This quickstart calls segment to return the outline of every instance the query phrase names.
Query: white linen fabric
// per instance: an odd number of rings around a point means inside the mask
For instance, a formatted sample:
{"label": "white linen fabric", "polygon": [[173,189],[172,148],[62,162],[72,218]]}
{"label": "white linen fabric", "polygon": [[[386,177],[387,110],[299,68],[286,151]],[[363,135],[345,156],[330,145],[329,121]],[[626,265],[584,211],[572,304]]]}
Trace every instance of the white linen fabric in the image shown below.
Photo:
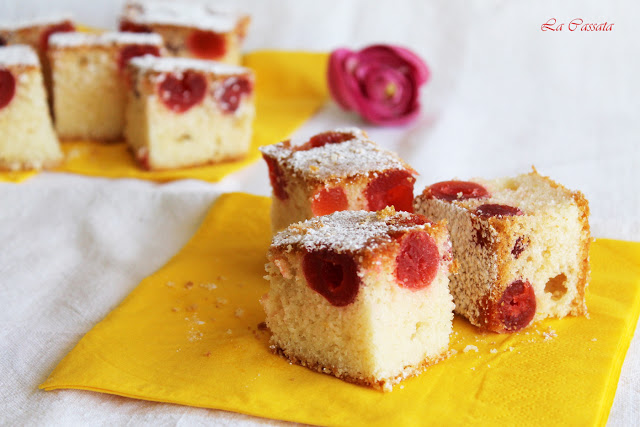
{"label": "white linen fabric", "polygon": [[[424,113],[415,124],[398,128],[369,127],[331,102],[295,134],[302,138],[335,126],[355,125],[364,127],[375,141],[398,152],[420,172],[416,190],[440,179],[509,175],[528,171],[532,165],[567,186],[584,192],[591,203],[593,236],[640,241],[640,142],[640,28],[637,24],[640,5],[632,1],[515,2],[503,0],[477,1],[354,1],[242,0],[233,5],[252,14],[253,22],[246,48],[330,50],[340,46],[359,48],[375,42],[398,43],[417,51],[428,63],[434,76],[423,92]],[[160,267],[187,242],[218,195],[233,190],[269,195],[266,167],[260,162],[215,184],[186,180],[163,185],[127,179],[113,180],[46,172],[20,185],[0,183],[0,425],[250,425],[281,423],[227,412],[140,401],[96,393],[71,390],[44,392],[36,388],[85,333],[111,311],[140,281]],[[81,23],[113,29],[122,1],[42,0],[0,0],[0,22],[68,11]],[[640,419],[640,341],[637,331],[624,365],[608,425],[633,425]],[[551,18],[567,23],[577,18],[596,23],[615,23],[611,32],[558,31],[541,31],[541,26]]]}

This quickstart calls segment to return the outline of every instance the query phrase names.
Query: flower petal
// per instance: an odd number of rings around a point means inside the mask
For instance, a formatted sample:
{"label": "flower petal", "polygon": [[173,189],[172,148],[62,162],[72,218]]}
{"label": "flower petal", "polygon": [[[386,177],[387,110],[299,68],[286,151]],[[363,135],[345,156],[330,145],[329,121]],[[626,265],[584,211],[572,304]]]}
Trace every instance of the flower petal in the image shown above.
{"label": "flower petal", "polygon": [[354,86],[356,86],[355,90],[357,93],[357,85],[352,80],[351,72],[346,69],[347,63],[354,56],[353,52],[347,49],[341,48],[332,52],[329,59],[327,74],[329,89],[332,96],[343,109],[350,110],[355,108],[356,103],[354,99]]}

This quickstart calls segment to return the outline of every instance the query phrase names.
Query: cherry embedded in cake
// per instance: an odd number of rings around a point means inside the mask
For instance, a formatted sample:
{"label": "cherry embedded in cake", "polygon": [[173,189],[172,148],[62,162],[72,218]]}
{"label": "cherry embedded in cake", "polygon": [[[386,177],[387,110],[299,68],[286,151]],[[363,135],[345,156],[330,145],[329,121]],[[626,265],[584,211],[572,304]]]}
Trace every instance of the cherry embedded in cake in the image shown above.
{"label": "cherry embedded in cake", "polygon": [[453,267],[451,247],[445,222],[434,223],[419,215],[396,211],[390,206],[379,212],[359,211],[341,211],[293,224],[275,235],[268,254],[267,277],[270,283],[269,292],[260,300],[266,312],[266,322],[271,332],[272,349],[292,362],[347,381],[391,392],[393,385],[446,357],[451,333],[454,306],[448,289],[449,275]]}
{"label": "cherry embedded in cake", "polygon": [[76,26],[68,17],[62,16],[45,16],[32,19],[27,21],[17,22],[9,26],[0,26],[0,46],[4,45],[25,44],[30,46],[37,52],[40,62],[48,97],[50,100],[52,96],[52,82],[48,53],[50,37],[54,34],[62,32],[72,32],[76,30]]}
{"label": "cherry embedded in cake", "polygon": [[413,189],[416,172],[394,153],[383,149],[369,139],[364,132],[356,128],[344,128],[316,134],[303,144],[295,145],[288,141],[260,148],[268,167],[273,192],[272,215],[272,226],[275,231],[282,229],[291,223],[344,210],[362,210],[377,211],[391,205],[397,210],[413,212]]}
{"label": "cherry embedded in cake", "polygon": [[241,46],[251,19],[246,15],[215,9],[205,2],[192,2],[150,1],[130,0],[125,4],[119,25],[121,31],[142,32],[154,32],[159,34],[163,37],[167,51],[173,56],[212,60],[233,64],[240,64],[241,60],[240,54]]}
{"label": "cherry embedded in cake", "polygon": [[171,169],[223,162],[243,158],[249,150],[252,133],[252,124],[255,113],[254,98],[254,77],[252,71],[247,68],[209,61],[186,58],[143,56],[130,61],[129,69],[132,83],[128,91],[126,138],[130,148],[141,167],[152,170]]}
{"label": "cherry embedded in cake", "polygon": [[127,89],[129,85],[129,77],[126,72],[128,63],[135,57],[146,55],[162,55],[162,40],[159,35],[115,32],[99,34],[77,33],[55,33],[49,40],[49,55],[53,72],[55,126],[60,138],[64,140],[74,140],[121,141],[123,137]]}
{"label": "cherry embedded in cake", "polygon": [[35,51],[27,45],[11,45],[0,48],[0,170],[21,170],[46,168],[55,166],[62,161],[62,153],[51,123],[39,60]]}
{"label": "cherry embedded in cake", "polygon": [[460,273],[451,277],[451,289],[458,312],[479,327],[501,333],[516,332],[544,318],[587,314],[585,293],[589,278],[589,260],[590,230],[588,220],[589,211],[588,202],[580,192],[570,190],[533,170],[530,174],[492,180],[450,181],[439,182],[427,187],[414,203],[415,211],[434,220],[446,220],[450,230],[454,256],[459,263]]}

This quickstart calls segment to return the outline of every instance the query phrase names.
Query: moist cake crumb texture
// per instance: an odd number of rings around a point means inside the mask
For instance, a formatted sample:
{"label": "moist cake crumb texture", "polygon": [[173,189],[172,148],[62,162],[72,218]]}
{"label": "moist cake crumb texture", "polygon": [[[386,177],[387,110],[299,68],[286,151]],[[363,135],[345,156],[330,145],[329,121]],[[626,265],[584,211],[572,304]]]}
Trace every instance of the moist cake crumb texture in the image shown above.
{"label": "moist cake crumb texture", "polygon": [[275,236],[269,252],[266,270],[271,289],[261,300],[266,313],[266,323],[272,333],[272,349],[294,363],[355,383],[387,391],[404,378],[418,374],[427,367],[448,356],[449,336],[452,332],[453,304],[448,288],[448,276],[452,264],[451,250],[445,223],[431,223],[422,217],[388,208],[381,212],[350,211],[338,212],[292,225]]}
{"label": "moist cake crumb texture", "polygon": [[591,240],[588,220],[589,210],[588,203],[582,193],[571,191],[534,171],[528,174],[494,180],[474,179],[466,182],[452,181],[434,184],[426,189],[415,201],[416,212],[435,220],[447,219],[449,225],[454,255],[460,266],[459,273],[451,277],[451,288],[456,304],[456,311],[470,320],[474,325],[498,332],[514,332],[542,319],[550,317],[561,318],[570,315],[587,315],[585,293],[589,278],[589,247]]}

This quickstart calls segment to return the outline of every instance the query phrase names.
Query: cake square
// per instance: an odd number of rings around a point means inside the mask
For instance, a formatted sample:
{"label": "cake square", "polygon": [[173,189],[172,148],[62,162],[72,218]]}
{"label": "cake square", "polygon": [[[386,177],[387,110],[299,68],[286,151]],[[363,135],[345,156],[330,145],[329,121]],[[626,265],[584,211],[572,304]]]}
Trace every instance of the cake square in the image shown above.
{"label": "cake square", "polygon": [[241,46],[246,34],[250,21],[249,16],[218,9],[209,2],[203,1],[182,2],[162,0],[149,1],[135,0],[126,2],[119,26],[122,31],[141,32],[154,32],[162,35],[167,50],[171,56],[186,57],[213,60],[238,66],[241,62]]}
{"label": "cake square", "polygon": [[383,149],[369,139],[364,131],[356,128],[341,128],[315,135],[302,145],[293,145],[288,141],[260,148],[267,165],[273,192],[271,214],[273,231],[281,230],[292,223],[342,210],[363,210],[376,211],[392,205],[396,210],[413,211],[413,189],[416,172],[394,153]]}
{"label": "cake square", "polygon": [[456,306],[456,312],[466,317],[473,324],[482,328],[501,333],[517,331],[544,318],[587,314],[585,292],[590,275],[589,258],[590,235],[588,202],[582,193],[569,190],[547,177],[540,176],[535,169],[530,174],[492,180],[476,179],[469,181],[446,181],[430,185],[415,201],[415,211],[433,220],[448,220],[454,256],[459,264],[459,273],[451,278],[451,290]]}
{"label": "cake square", "polygon": [[28,45],[13,45],[0,48],[0,170],[17,170],[46,168],[56,166],[62,159],[62,153],[51,122],[40,66],[36,52]]}
{"label": "cake square", "polygon": [[414,375],[447,356],[453,316],[453,301],[448,289],[448,276],[453,265],[450,244],[445,222],[433,223],[421,216],[395,210],[389,207],[379,212],[357,211],[343,211],[294,224],[275,235],[269,251],[266,269],[270,288],[260,301],[266,313],[266,323],[271,332],[271,348],[294,363],[355,383],[387,391],[404,378]]}
{"label": "cake square", "polygon": [[52,87],[51,70],[47,54],[50,37],[55,33],[75,31],[75,25],[68,16],[46,16],[18,22],[10,24],[4,24],[0,25],[0,46],[18,44],[26,44],[30,46],[37,52],[40,62],[45,85],[47,91],[48,99],[51,100],[52,94]]}
{"label": "cake square", "polygon": [[54,34],[49,41],[49,56],[52,67],[54,87],[54,111],[56,131],[61,139],[87,139],[103,141],[118,141],[123,139],[124,121],[128,84],[127,65],[131,58],[142,55],[161,55],[162,39],[158,34],[144,34],[111,32],[101,34],[79,33],[68,33]]}
{"label": "cake square", "polygon": [[240,159],[246,156],[250,148],[253,120],[255,115],[254,94],[254,76],[251,69],[210,61],[185,58],[144,56],[132,60],[129,67],[132,79],[127,110],[126,139],[136,159],[143,168],[153,170],[179,168]]}

